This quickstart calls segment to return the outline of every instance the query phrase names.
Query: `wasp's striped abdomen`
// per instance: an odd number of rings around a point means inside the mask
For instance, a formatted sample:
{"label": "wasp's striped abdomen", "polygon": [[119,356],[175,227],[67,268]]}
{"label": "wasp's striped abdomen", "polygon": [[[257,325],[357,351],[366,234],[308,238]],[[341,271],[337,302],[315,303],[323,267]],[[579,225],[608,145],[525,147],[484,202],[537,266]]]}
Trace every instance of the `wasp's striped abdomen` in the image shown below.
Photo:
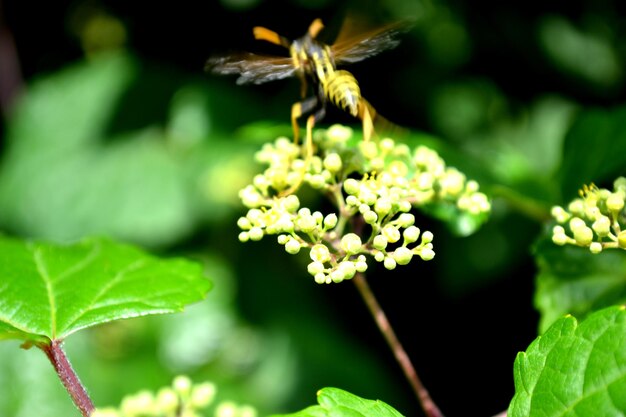
{"label": "wasp's striped abdomen", "polygon": [[330,72],[322,83],[324,91],[331,102],[338,107],[349,112],[353,116],[357,117],[359,103],[361,99],[361,95],[359,86],[355,78],[350,72],[343,70],[338,70]]}

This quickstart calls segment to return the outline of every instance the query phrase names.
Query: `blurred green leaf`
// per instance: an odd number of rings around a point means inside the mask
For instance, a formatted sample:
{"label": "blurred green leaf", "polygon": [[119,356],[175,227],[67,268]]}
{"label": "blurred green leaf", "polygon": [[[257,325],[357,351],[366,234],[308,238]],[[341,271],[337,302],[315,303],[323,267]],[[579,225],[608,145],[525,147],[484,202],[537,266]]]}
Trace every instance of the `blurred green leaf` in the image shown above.
{"label": "blurred green leaf", "polygon": [[543,335],[537,338],[528,348],[526,352],[519,353],[516,359],[514,368],[515,384],[515,394],[508,411],[509,417],[622,416],[626,408],[626,310],[622,307],[613,307],[596,312],[580,323],[573,317],[566,317],[559,320]]}
{"label": "blurred green leaf", "polygon": [[606,29],[595,32],[588,30],[583,30],[576,27],[562,16],[544,16],[539,25],[540,44],[543,48],[546,54],[558,68],[568,75],[573,75],[583,82],[591,83],[597,88],[606,90],[616,87],[623,79],[623,67],[617,51],[610,42],[610,38],[606,33]]}
{"label": "blurred green leaf", "polygon": [[571,314],[580,319],[584,318],[588,314],[601,308],[626,302],[626,252],[619,250],[607,250],[595,255],[589,252],[588,248],[581,248],[570,246],[561,247],[554,244],[548,239],[544,239],[535,247],[535,256],[539,271],[537,278],[537,287],[535,295],[535,304],[541,313],[540,326],[540,331],[544,331],[556,320],[566,314]]}
{"label": "blurred green leaf", "polygon": [[201,300],[212,285],[203,275],[200,265],[181,259],[160,260],[132,247],[101,239],[87,239],[72,245],[59,245],[43,242],[29,243],[3,236],[0,240],[0,322],[0,338],[18,338],[40,343],[42,337],[52,340],[64,338],[80,329],[115,320],[153,314],[161,314],[181,311],[186,304]]}
{"label": "blurred green leaf", "polygon": [[317,397],[319,405],[309,407],[296,413],[281,415],[284,417],[403,417],[400,413],[387,404],[379,400],[369,400],[361,398],[355,395],[337,388],[323,388],[317,392]]}
{"label": "blurred green leaf", "polygon": [[585,184],[592,182],[612,181],[619,174],[623,174],[623,169],[626,164],[626,105],[611,110],[591,109],[581,113],[567,134],[563,152],[563,161],[558,177],[562,192],[564,196],[573,195]]}
{"label": "blurred green leaf", "polygon": [[[9,124],[8,146],[0,171],[0,227],[18,234],[34,237],[62,240],[76,239],[86,235],[105,234],[150,247],[169,245],[191,234],[200,221],[219,222],[236,207],[238,190],[252,175],[253,166],[237,156],[250,154],[245,148],[219,133],[216,125],[223,120],[208,118],[219,102],[229,103],[232,99],[219,97],[213,90],[192,85],[170,88],[172,97],[168,121],[159,121],[164,125],[145,125],[141,116],[149,110],[136,111],[134,100],[147,102],[146,107],[155,106],[156,100],[140,89],[139,94],[128,87],[140,76],[139,65],[126,54],[113,54],[72,66],[34,83],[23,98]],[[133,121],[133,127],[119,126],[120,120]],[[167,101],[160,100],[159,106],[167,106]],[[120,105],[130,102],[131,108]],[[151,84],[150,89],[162,88]]]}

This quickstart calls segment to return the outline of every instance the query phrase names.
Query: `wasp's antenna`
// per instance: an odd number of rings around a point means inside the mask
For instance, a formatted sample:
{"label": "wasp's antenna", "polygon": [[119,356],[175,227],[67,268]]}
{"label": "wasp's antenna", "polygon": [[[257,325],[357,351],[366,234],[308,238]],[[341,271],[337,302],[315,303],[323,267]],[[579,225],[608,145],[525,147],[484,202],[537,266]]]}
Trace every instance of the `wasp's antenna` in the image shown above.
{"label": "wasp's antenna", "polygon": [[256,40],[264,40],[277,45],[289,48],[291,44],[291,42],[277,33],[273,31],[263,27],[258,26],[253,28],[253,34]]}

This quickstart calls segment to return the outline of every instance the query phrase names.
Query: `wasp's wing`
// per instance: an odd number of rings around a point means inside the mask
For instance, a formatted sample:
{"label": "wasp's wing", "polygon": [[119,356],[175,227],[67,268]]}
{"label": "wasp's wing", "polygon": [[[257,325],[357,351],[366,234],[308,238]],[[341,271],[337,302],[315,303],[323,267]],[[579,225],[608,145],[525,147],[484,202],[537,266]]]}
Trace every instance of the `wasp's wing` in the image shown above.
{"label": "wasp's wing", "polygon": [[332,47],[335,62],[337,65],[354,63],[375,55],[383,51],[394,48],[400,43],[398,36],[411,28],[413,24],[409,22],[402,21],[388,25],[354,36],[345,35],[349,30],[343,29],[351,24],[345,24],[339,35],[338,39]]}
{"label": "wasp's wing", "polygon": [[239,76],[236,82],[238,85],[251,83],[258,84],[286,78],[294,75],[295,69],[291,58],[260,55],[249,53],[238,53],[229,55],[210,57],[205,66],[205,70],[217,74],[237,74]]}

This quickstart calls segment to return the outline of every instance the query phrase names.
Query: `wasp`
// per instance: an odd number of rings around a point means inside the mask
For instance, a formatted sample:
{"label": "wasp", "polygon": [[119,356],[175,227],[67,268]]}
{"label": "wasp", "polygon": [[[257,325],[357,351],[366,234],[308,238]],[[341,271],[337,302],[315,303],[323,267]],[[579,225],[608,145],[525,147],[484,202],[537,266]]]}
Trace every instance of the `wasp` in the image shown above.
{"label": "wasp", "polygon": [[[336,67],[358,62],[386,50],[396,47],[399,43],[398,34],[407,30],[411,26],[410,22],[398,22],[355,36],[348,36],[345,24],[333,46],[316,39],[324,27],[322,21],[318,18],[311,23],[305,35],[292,41],[267,28],[258,26],[253,28],[253,37],[288,49],[290,57],[260,55],[248,52],[213,57],[208,60],[205,69],[216,74],[238,74],[237,84],[258,84],[295,76],[301,80],[301,101],[291,105],[291,119],[294,135],[294,141],[298,144],[300,131],[298,121],[303,115],[309,114],[306,125],[306,135],[307,161],[312,157],[312,127],[325,116],[327,103],[329,102],[362,121],[364,141],[369,141],[374,132],[374,120],[377,116],[376,111],[362,95],[357,79],[349,72]],[[313,94],[308,98],[309,85],[312,85]]]}
{"label": "wasp", "polygon": [[[297,76],[301,81],[301,95],[303,100],[293,105],[291,111],[291,119],[294,132],[294,140],[298,142],[299,134],[298,119],[305,114],[312,113],[307,120],[307,132],[311,129],[313,124],[324,118],[327,102],[331,103],[361,120],[363,124],[364,140],[369,140],[373,132],[373,120],[377,113],[370,104],[363,98],[356,78],[348,71],[336,68],[341,65],[355,63],[398,45],[397,35],[411,26],[408,22],[401,22],[389,25],[352,37],[341,34],[348,31],[342,30],[335,44],[330,46],[318,40],[317,36],[325,26],[319,18],[311,23],[305,35],[292,41],[264,27],[253,27],[254,39],[266,41],[289,49],[289,57],[268,56],[251,53],[242,53],[213,57],[207,61],[206,70],[220,74],[238,74],[237,84],[259,84],[288,77]],[[314,95],[306,99],[309,82],[313,87]]]}

